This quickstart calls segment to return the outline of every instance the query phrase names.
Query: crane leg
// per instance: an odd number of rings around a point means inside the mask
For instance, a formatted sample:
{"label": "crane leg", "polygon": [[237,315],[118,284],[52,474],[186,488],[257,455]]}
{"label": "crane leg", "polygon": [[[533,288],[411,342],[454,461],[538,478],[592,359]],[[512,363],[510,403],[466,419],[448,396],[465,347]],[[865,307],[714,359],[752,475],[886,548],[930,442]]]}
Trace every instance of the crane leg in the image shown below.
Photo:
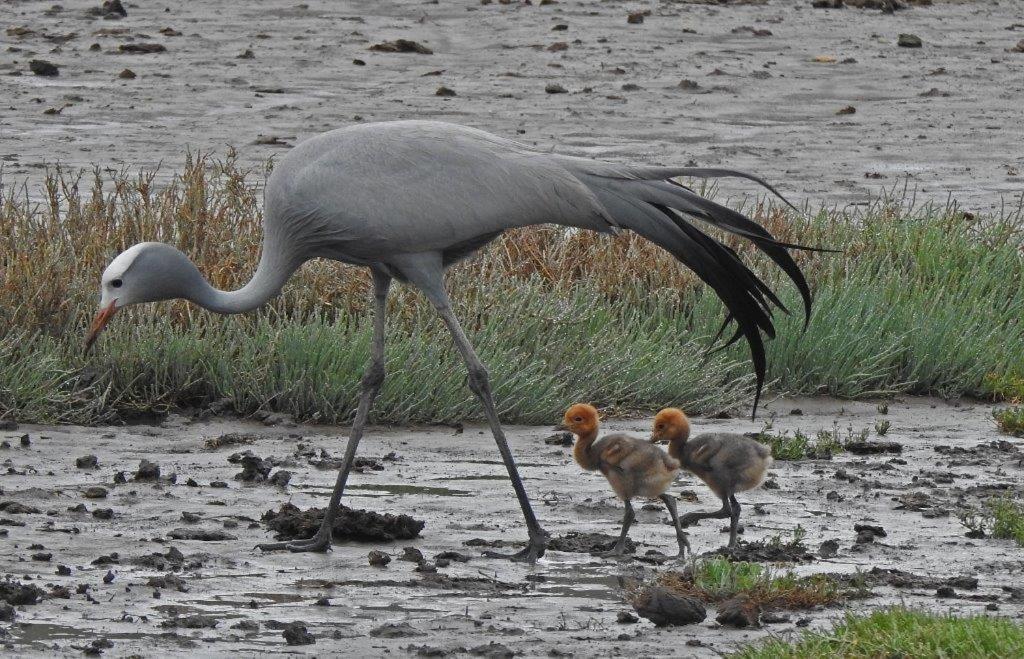
{"label": "crane leg", "polygon": [[374,269],[370,269],[373,276],[375,307],[374,326],[370,358],[361,381],[361,393],[356,414],[346,448],[343,464],[339,472],[325,516],[316,534],[311,539],[261,544],[257,548],[264,551],[287,549],[296,552],[324,552],[330,549],[332,539],[333,523],[339,509],[342,496],[370,410],[385,378],[384,357],[384,339],[386,304],[391,277]]}
{"label": "crane leg", "polygon": [[687,550],[692,551],[689,544],[687,534],[682,528],[678,514],[675,499],[670,495],[666,493],[659,497],[666,506],[670,514],[676,533],[677,541],[679,548],[678,557],[683,558]]}
{"label": "crane leg", "polygon": [[730,532],[729,547],[734,547],[737,543],[737,537],[741,507],[734,494],[732,494],[729,499],[732,507],[731,513]]}
{"label": "crane leg", "polygon": [[721,510],[706,512],[693,512],[685,514],[680,520],[680,524],[682,528],[686,528],[698,521],[702,519],[714,518],[715,519],[723,519],[730,518],[733,514],[728,495],[722,498],[723,506]]}
{"label": "crane leg", "polygon": [[519,552],[509,555],[492,552],[484,554],[492,557],[505,558],[533,563],[544,554],[550,536],[540,525],[533,511],[500,422],[493,400],[487,371],[453,312],[443,282],[443,270],[439,257],[425,255],[408,255],[401,261],[395,259],[396,264],[404,275],[427,296],[448,328],[468,370],[468,386],[480,400],[502,459],[505,465],[524,516],[529,536],[527,547]]}
{"label": "crane leg", "polygon": [[599,553],[601,556],[610,557],[620,557],[625,553],[626,545],[626,540],[628,536],[628,531],[635,519],[635,512],[629,500],[625,501],[625,511],[622,523],[622,528],[618,540],[611,550]]}

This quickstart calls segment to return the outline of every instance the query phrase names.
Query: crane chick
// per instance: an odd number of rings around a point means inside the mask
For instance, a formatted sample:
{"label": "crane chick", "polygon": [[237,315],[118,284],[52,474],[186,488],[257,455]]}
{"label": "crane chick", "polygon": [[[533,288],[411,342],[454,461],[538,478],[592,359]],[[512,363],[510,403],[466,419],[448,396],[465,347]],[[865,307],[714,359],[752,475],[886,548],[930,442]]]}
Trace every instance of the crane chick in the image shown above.
{"label": "crane chick", "polygon": [[590,471],[599,470],[607,479],[612,488],[625,505],[621,534],[615,546],[606,555],[621,556],[624,552],[628,530],[636,517],[630,500],[637,498],[659,499],[666,505],[675,527],[680,557],[690,546],[680,523],[674,499],[665,492],[678,473],[681,463],[670,457],[660,448],[646,441],[621,433],[608,434],[597,441],[599,421],[597,410],[589,404],[574,404],[564,414],[564,426],[578,437],[573,452],[575,461],[584,469]]}
{"label": "crane chick", "polygon": [[680,519],[683,529],[703,518],[730,519],[729,547],[735,547],[741,506],[735,497],[735,493],[755,489],[762,484],[773,461],[770,448],[743,435],[732,433],[705,433],[690,439],[690,423],[685,414],[677,408],[665,408],[656,415],[653,426],[652,442],[668,442],[668,454],[680,462],[682,467],[698,476],[724,502],[720,511],[687,513]]}

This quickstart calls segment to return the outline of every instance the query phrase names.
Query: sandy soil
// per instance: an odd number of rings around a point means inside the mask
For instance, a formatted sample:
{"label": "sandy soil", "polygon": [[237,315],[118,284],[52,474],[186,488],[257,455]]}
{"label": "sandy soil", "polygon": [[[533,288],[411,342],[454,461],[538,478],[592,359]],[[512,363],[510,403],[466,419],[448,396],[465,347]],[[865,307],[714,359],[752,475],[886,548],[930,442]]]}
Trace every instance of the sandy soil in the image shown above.
{"label": "sandy soil", "polygon": [[[352,507],[413,515],[427,523],[419,539],[389,543],[341,543],[330,554],[259,553],[253,546],[273,536],[258,519],[287,500],[302,508],[325,505],[335,473],[311,466],[323,450],[337,457],[345,446],[345,429],[173,417],[162,424],[100,428],[27,426],[0,434],[11,446],[0,451],[6,471],[0,478],[4,540],[0,571],[51,593],[55,585],[68,588],[70,599],[55,597],[18,608],[16,622],[0,624],[0,640],[12,654],[74,654],[97,638],[112,641],[111,655],[231,654],[280,650],[367,655],[414,652],[423,646],[452,654],[462,647],[505,657],[507,651],[532,655],[712,656],[767,634],[785,634],[805,623],[818,627],[843,612],[839,608],[790,613],[790,621],[742,631],[716,625],[712,609],[705,623],[670,629],[616,622],[618,613],[630,610],[623,589],[681,564],[652,565],[633,558],[623,561],[552,550],[534,567],[484,557],[472,540],[517,541],[525,537],[517,506],[490,438],[481,428],[373,429],[363,442],[363,455],[380,458],[393,451],[398,457],[352,477],[347,501]],[[923,582],[904,588],[876,585],[873,596],[848,605],[857,610],[900,601],[944,611],[981,612],[994,601],[1001,614],[1019,618],[1024,612],[1024,592],[1002,589],[1020,585],[1024,554],[1008,541],[967,538],[954,513],[960,504],[1004,487],[1021,494],[1024,470],[1024,442],[989,447],[997,439],[989,406],[924,399],[895,400],[883,416],[874,404],[821,400],[779,400],[768,406],[777,430],[861,429],[887,418],[893,426],[886,438],[903,444],[903,454],[862,457],[844,454],[831,461],[777,462],[769,479],[777,487],[743,495],[746,541],[790,537],[797,525],[806,530],[805,544],[814,553],[823,541],[838,539],[838,556],[796,566],[798,572],[850,573],[879,566],[939,577],[976,576],[978,588],[955,587],[953,597],[936,599],[936,585]],[[622,510],[599,475],[579,471],[566,448],[545,444],[548,427],[510,427],[509,435],[542,524],[556,537],[578,530],[615,534]],[[287,488],[238,482],[228,456],[242,450],[282,460],[294,477]],[[673,553],[674,535],[661,508],[642,511],[631,535],[642,558],[650,551]],[[405,547],[419,548],[430,563],[440,551],[459,551],[469,558],[427,574],[400,558]],[[698,554],[720,548],[726,538],[717,522],[691,528],[691,543]],[[692,478],[681,476],[673,491],[694,491],[700,501],[680,500],[681,511],[717,506],[705,488]],[[315,645],[287,647],[280,626],[300,620],[315,638]],[[695,420],[699,430],[760,430],[751,420]],[[174,529],[224,531],[235,538],[216,541],[171,539]],[[209,449],[204,442],[228,432],[249,432],[254,443]],[[881,525],[888,534],[868,544],[856,544],[855,522]],[[143,457],[160,466],[160,482],[132,480]],[[396,559],[383,568],[369,566],[366,554],[376,548]],[[182,593],[174,582],[155,587],[149,580],[172,572],[184,581]],[[646,421],[609,423],[611,428],[646,433]],[[173,555],[172,546],[185,560],[162,567],[151,555]],[[97,455],[98,468],[77,468],[76,458]],[[108,489],[106,499],[84,498],[94,485]],[[39,511],[11,512],[10,500]],[[96,509],[112,509],[110,520],[94,517]],[[115,484],[118,471],[127,472],[127,483]],[[215,627],[187,629],[188,622]]]}
{"label": "sandy soil", "polygon": [[[51,0],[11,0],[0,7],[0,136],[5,185],[38,184],[44,162],[129,169],[163,163],[167,172],[180,163],[187,148],[224,152],[233,145],[244,163],[257,164],[310,134],[360,121],[431,118],[468,124],[562,152],[613,159],[736,166],[764,174],[798,201],[829,205],[865,202],[883,189],[908,183],[919,199],[944,203],[950,194],[972,211],[1020,203],[1024,166],[1019,104],[1024,86],[1024,53],[1009,52],[1024,36],[1024,5],[1018,2],[946,2],[887,15],[878,11],[813,9],[803,0],[715,5],[681,2],[562,2],[545,6],[478,2],[326,1],[127,3],[128,18],[110,21],[85,14],[101,2],[65,2],[55,11]],[[398,38],[414,39],[433,50],[432,55],[371,52],[369,46]],[[29,60],[44,59],[59,66],[56,78],[31,74]],[[160,44],[165,53],[120,53],[120,46]],[[923,48],[897,47],[899,33],[917,33]],[[640,24],[627,24],[627,13],[647,8],[653,12]],[[568,93],[544,93],[554,83]],[[457,95],[435,95],[442,85]],[[851,105],[856,114],[836,114]]]}

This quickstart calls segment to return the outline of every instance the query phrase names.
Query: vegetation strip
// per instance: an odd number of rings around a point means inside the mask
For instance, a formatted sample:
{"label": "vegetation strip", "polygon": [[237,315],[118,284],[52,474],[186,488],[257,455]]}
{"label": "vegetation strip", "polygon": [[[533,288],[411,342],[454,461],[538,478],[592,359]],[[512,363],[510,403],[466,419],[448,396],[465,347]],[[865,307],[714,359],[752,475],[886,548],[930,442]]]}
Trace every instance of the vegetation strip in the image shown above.
{"label": "vegetation strip", "polygon": [[[301,420],[344,422],[352,415],[369,346],[369,282],[362,272],[329,262],[309,263],[276,302],[243,317],[219,318],[182,302],[126,312],[103,338],[91,361],[81,355],[81,335],[95,309],[97,279],[107,261],[124,247],[143,240],[171,241],[191,256],[217,287],[236,288],[247,281],[257,260],[261,236],[259,175],[195,156],[182,171],[160,186],[154,173],[127,174],[51,172],[45,203],[35,204],[13,187],[0,200],[0,308],[0,416],[31,422],[96,422],[183,407],[210,407],[243,414],[265,411],[290,414]],[[839,248],[842,254],[795,253],[816,294],[814,317],[805,333],[800,315],[778,318],[778,337],[767,345],[774,392],[864,397],[905,393],[1020,398],[1024,393],[1024,255],[1020,252],[1024,223],[1020,211],[1003,217],[975,217],[952,208],[910,208],[890,199],[854,213],[822,211],[810,218],[765,207],[751,210],[781,241]],[[714,414],[749,403],[752,383],[745,351],[737,346],[711,356],[705,354],[723,319],[723,309],[708,290],[667,254],[632,234],[612,237],[544,228],[509,232],[477,257],[448,274],[459,314],[488,365],[504,420],[544,424],[556,418],[567,400],[587,400],[599,405],[645,410],[671,403],[695,414]],[[388,329],[388,379],[374,413],[380,423],[453,422],[480,414],[446,334],[424,301],[402,286],[397,287]],[[796,310],[800,298],[749,245],[726,239]]]}

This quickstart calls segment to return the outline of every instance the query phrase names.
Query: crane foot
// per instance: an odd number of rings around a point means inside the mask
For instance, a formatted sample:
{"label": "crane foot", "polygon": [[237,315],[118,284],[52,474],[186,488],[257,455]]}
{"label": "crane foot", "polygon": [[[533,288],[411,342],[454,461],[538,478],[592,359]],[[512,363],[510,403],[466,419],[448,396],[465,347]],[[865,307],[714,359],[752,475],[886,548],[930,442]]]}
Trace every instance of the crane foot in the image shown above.
{"label": "crane foot", "polygon": [[294,552],[316,552],[323,553],[329,551],[331,547],[331,543],[330,539],[326,537],[321,537],[319,534],[309,539],[283,542],[267,543],[260,543],[256,548],[262,551],[271,551],[286,550]]}
{"label": "crane foot", "polygon": [[534,563],[545,554],[550,535],[541,528],[537,534],[531,534],[527,545],[523,550],[510,554],[489,551],[483,552],[483,556],[490,558],[500,558],[520,562]]}

